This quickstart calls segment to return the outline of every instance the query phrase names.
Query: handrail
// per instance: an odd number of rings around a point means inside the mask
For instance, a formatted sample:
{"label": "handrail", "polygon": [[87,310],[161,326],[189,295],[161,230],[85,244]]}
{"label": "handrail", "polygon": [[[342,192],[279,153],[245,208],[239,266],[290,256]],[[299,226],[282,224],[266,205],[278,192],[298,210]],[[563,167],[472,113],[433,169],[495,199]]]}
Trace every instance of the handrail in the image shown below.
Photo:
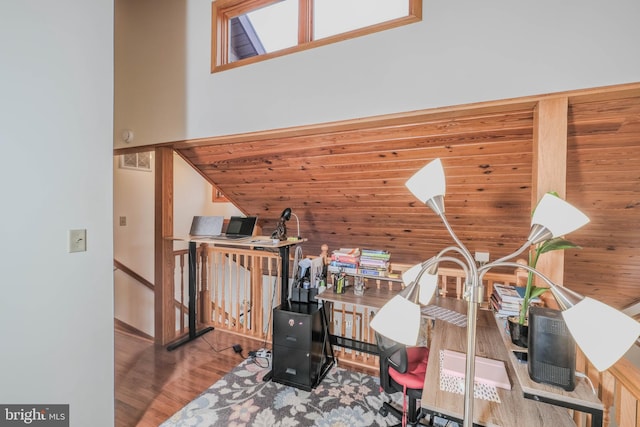
{"label": "handrail", "polygon": [[[151,282],[139,274],[134,271],[130,268],[114,258],[114,267],[119,270],[131,277],[144,286],[149,289],[153,291],[155,290],[155,285]],[[174,299],[174,306],[179,309],[185,314],[188,312],[188,308],[185,303]],[[183,251],[175,251],[174,255],[181,253]]]}
{"label": "handrail", "polygon": [[152,290],[155,288],[154,284],[149,281],[128,267],[114,258],[114,265],[115,267],[136,280],[148,288]]}

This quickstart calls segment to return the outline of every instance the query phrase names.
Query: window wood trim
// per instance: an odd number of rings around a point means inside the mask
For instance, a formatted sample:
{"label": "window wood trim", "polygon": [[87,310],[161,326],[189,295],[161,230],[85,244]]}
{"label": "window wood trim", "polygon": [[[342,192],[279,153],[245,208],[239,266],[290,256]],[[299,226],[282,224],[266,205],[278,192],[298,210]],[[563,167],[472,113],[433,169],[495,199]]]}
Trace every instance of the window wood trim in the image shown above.
{"label": "window wood trim", "polygon": [[228,28],[230,19],[236,16],[244,14],[253,10],[260,6],[265,6],[275,2],[272,0],[220,0],[212,2],[211,55],[211,73],[218,72],[306,50],[362,36],[421,21],[422,17],[422,0],[409,0],[409,7],[407,16],[316,40],[311,40],[313,32],[313,0],[299,0],[299,22],[303,22],[298,31],[298,45],[276,51],[239,60],[229,63],[228,52]]}

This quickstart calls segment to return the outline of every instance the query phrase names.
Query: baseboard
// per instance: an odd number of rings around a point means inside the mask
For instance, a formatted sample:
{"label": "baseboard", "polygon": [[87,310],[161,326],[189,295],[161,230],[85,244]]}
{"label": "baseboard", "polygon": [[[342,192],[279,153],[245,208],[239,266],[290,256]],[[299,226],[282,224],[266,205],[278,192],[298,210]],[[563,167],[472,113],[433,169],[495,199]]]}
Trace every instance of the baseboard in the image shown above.
{"label": "baseboard", "polygon": [[154,337],[114,317],[114,325],[115,329],[119,330],[119,331],[153,341]]}

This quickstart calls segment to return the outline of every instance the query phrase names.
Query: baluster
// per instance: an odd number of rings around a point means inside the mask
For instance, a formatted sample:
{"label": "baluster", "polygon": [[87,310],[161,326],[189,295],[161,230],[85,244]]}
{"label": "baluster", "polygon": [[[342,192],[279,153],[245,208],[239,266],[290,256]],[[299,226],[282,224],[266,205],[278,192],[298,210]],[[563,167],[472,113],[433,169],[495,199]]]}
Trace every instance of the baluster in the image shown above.
{"label": "baluster", "polygon": [[199,318],[200,322],[207,324],[211,322],[211,295],[208,284],[208,268],[209,264],[208,257],[208,244],[202,242],[201,247],[201,251],[200,255],[201,259],[200,290],[198,298],[200,303]]}

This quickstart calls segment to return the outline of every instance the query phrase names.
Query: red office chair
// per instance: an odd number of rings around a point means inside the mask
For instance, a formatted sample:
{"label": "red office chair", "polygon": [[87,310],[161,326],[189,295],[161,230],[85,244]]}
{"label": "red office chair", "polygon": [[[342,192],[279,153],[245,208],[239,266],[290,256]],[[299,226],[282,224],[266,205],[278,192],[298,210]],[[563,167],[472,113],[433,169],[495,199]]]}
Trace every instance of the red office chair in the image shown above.
{"label": "red office chair", "polygon": [[[421,397],[423,389],[429,354],[429,349],[425,347],[407,347],[376,333],[376,340],[379,351],[380,365],[380,379],[381,387],[386,393],[391,394],[398,392],[403,392],[403,411],[401,411],[386,401],[378,412],[385,417],[390,412],[403,421],[395,426],[416,425],[425,414],[417,408],[417,402]],[[407,398],[408,400],[408,411],[407,408]]]}

